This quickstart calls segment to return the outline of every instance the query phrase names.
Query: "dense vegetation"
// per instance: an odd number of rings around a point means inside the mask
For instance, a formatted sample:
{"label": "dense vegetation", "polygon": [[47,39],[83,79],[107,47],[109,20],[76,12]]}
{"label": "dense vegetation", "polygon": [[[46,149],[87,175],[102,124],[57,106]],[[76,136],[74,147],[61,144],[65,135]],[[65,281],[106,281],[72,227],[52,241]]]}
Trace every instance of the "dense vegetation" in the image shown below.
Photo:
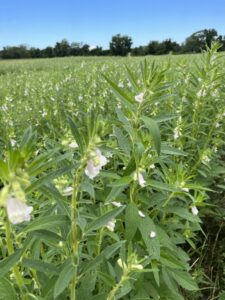
{"label": "dense vegetation", "polygon": [[125,56],[129,54],[134,56],[153,55],[159,55],[173,53],[177,54],[186,53],[198,53],[211,46],[212,42],[218,41],[221,45],[220,51],[225,51],[225,36],[219,35],[215,29],[205,29],[192,34],[192,35],[187,38],[183,44],[180,44],[170,39],[167,39],[161,42],[157,41],[150,41],[148,45],[136,47],[132,48],[132,38],[128,36],[121,36],[120,34],[113,36],[109,46],[109,50],[103,50],[102,47],[97,46],[91,47],[87,44],[77,43],[69,43],[65,38],[61,42],[57,42],[53,48],[49,46],[41,50],[41,49],[32,47],[30,48],[25,45],[15,46],[9,46],[3,47],[3,49],[0,53],[0,58],[4,59],[33,58],[38,58],[74,56],[105,56],[109,55],[120,56]]}
{"label": "dense vegetation", "polygon": [[212,48],[203,54],[159,57],[143,59],[134,57],[118,58],[69,58],[38,60],[4,61],[0,62],[0,235],[0,299],[8,300],[19,299],[57,300],[76,299],[111,300],[116,299],[154,299],[171,300],[224,299],[225,289],[224,256],[225,252],[224,160],[225,98],[224,53],[217,53],[218,44],[213,44]]}

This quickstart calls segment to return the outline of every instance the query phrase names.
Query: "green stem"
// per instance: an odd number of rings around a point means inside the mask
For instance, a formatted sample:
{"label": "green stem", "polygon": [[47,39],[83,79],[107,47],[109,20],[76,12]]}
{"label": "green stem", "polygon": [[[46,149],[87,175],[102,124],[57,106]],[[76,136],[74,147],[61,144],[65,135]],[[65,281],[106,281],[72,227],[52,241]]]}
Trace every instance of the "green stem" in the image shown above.
{"label": "green stem", "polygon": [[[24,292],[26,289],[24,285],[23,279],[20,273],[18,266],[15,265],[13,268],[13,272],[17,282],[17,284],[21,293],[22,299],[27,300],[27,296]],[[9,220],[7,219],[5,226],[6,236],[6,240],[8,252],[9,255],[11,255],[14,253],[14,249],[13,244],[11,238],[11,228]]]}
{"label": "green stem", "polygon": [[128,278],[127,274],[128,276],[129,271],[126,271],[122,276],[120,280],[114,287],[109,294],[107,298],[107,300],[114,300],[115,298],[115,296],[118,290],[123,284],[127,279]]}
{"label": "green stem", "polygon": [[[73,185],[73,189],[71,207],[71,220],[72,224],[71,225],[72,245],[72,260],[74,265],[77,266],[79,263],[79,252],[78,254],[79,238],[77,232],[77,203],[78,193],[79,187],[83,172],[84,167],[86,163],[86,160],[83,160],[83,161],[78,169],[74,178]],[[70,292],[71,290],[70,298],[71,300],[75,300],[76,298],[76,282],[77,284],[76,274],[72,280],[71,285]]]}

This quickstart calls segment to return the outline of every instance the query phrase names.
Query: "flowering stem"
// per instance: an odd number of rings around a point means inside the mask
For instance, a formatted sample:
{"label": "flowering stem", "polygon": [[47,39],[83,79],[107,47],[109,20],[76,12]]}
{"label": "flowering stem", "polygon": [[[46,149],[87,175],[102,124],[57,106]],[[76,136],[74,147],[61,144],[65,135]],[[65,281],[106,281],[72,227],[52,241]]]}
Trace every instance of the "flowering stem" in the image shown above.
{"label": "flowering stem", "polygon": [[[71,225],[72,245],[72,260],[74,265],[77,266],[79,263],[79,256],[78,249],[79,243],[77,231],[77,200],[79,187],[84,167],[86,163],[86,159],[84,159],[77,171],[75,177],[74,176],[73,187],[72,199],[71,208],[71,220],[72,224]],[[77,280],[75,275],[71,283],[71,295],[70,300],[75,300],[76,298],[76,286]]]}
{"label": "flowering stem", "polygon": [[[22,295],[22,299],[26,300],[27,299],[27,295],[24,294],[25,287],[24,284],[23,279],[21,275],[18,267],[16,266],[13,267],[13,272],[17,282],[17,284],[19,288]],[[11,238],[11,228],[8,218],[5,225],[6,236],[6,240],[8,252],[9,255],[11,255],[14,253],[14,249]]]}
{"label": "flowering stem", "polygon": [[107,300],[114,300],[115,298],[115,296],[118,290],[128,278],[128,276],[127,276],[129,272],[129,270],[127,270],[122,276],[120,280],[114,287],[109,294],[107,298]]}

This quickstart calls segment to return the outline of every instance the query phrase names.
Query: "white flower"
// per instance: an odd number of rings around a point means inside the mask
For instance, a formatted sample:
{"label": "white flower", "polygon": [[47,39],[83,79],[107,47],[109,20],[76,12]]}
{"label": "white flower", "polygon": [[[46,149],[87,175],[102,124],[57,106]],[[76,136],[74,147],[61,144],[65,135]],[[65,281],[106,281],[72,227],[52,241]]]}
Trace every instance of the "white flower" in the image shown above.
{"label": "white flower", "polygon": [[70,148],[74,149],[78,147],[78,144],[74,141],[75,142],[71,142],[69,145]]}
{"label": "white flower", "polygon": [[209,155],[203,154],[201,158],[201,162],[204,164],[208,164],[210,162],[210,158],[207,156]]}
{"label": "white flower", "polygon": [[135,100],[140,103],[142,103],[144,99],[144,93],[143,92],[135,96]]}
{"label": "white flower", "polygon": [[93,152],[92,157],[88,162],[85,170],[85,174],[91,179],[95,178],[100,172],[101,168],[106,165],[108,161],[106,157],[103,155],[99,149],[96,149],[94,153]]}
{"label": "white flower", "polygon": [[206,95],[206,90],[203,88],[201,88],[197,93],[197,97],[200,98],[201,97],[205,97]]}
{"label": "white flower", "polygon": [[140,172],[138,175],[138,181],[141,187],[144,187],[146,183],[146,182],[142,174]]}
{"label": "white flower", "polygon": [[106,226],[108,229],[109,230],[112,232],[114,231],[115,227],[116,220],[112,220],[108,222]]}
{"label": "white flower", "polygon": [[131,267],[133,269],[142,270],[143,268],[144,267],[140,264],[132,264]]}
{"label": "white flower", "polygon": [[124,88],[124,84],[121,82],[120,81],[118,85],[120,88]]}
{"label": "white flower", "polygon": [[155,231],[151,231],[149,235],[150,238],[155,238],[156,236],[156,232]]}
{"label": "white flower", "polygon": [[152,164],[148,167],[151,169],[155,169],[155,165],[153,164]]}
{"label": "white flower", "polygon": [[144,218],[145,216],[145,214],[141,211],[139,209],[138,213],[140,217]]}
{"label": "white flower", "polygon": [[196,206],[193,206],[191,209],[193,215],[197,216],[198,214],[198,210]]}
{"label": "white flower", "polygon": [[124,263],[120,257],[117,261],[118,265],[123,269],[127,269],[127,264],[126,266],[125,261]]}
{"label": "white flower", "polygon": [[12,139],[9,141],[11,142],[11,146],[14,147],[16,144],[16,140]]}
{"label": "white flower", "polygon": [[180,127],[176,127],[174,130],[174,138],[175,140],[179,138],[181,134],[181,132],[179,128]]}
{"label": "white flower", "polygon": [[119,202],[113,201],[110,203],[116,207],[121,207],[123,205]]}
{"label": "white flower", "polygon": [[182,190],[183,191],[185,192],[189,192],[189,188],[187,188],[183,187]]}
{"label": "white flower", "polygon": [[63,193],[66,197],[66,195],[71,195],[73,191],[73,187],[69,187],[71,186],[67,187],[66,187],[63,192]]}
{"label": "white flower", "polygon": [[142,174],[142,173],[139,172],[141,171],[136,171],[133,175],[134,180],[137,180],[139,184],[141,187],[145,187],[146,183],[146,182]]}
{"label": "white flower", "polygon": [[9,196],[6,201],[6,207],[9,220],[11,223],[16,224],[20,223],[24,221],[30,221],[31,217],[30,215],[33,210],[33,207],[29,206],[28,206],[22,201],[16,198],[13,198]]}
{"label": "white flower", "polygon": [[215,127],[218,128],[220,127],[220,123],[216,123]]}

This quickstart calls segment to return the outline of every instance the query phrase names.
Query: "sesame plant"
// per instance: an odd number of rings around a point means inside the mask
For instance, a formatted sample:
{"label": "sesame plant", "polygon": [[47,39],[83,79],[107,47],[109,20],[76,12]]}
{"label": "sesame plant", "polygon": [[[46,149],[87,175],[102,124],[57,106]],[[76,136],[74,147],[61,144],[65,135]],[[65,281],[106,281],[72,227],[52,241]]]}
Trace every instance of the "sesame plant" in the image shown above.
{"label": "sesame plant", "polygon": [[[153,59],[126,58],[88,59],[73,58],[27,61],[13,65],[1,61],[0,68],[1,87],[0,138],[0,299],[73,299],[113,300],[118,299],[204,299],[222,299],[225,290],[224,273],[221,263],[222,251],[218,251],[220,263],[216,256],[220,236],[223,231],[225,210],[221,203],[224,198],[224,91],[224,57],[217,53],[219,46],[216,42],[206,52],[196,56],[166,57]],[[207,222],[213,218],[217,221],[213,230]],[[212,250],[209,267],[208,249]]]}

